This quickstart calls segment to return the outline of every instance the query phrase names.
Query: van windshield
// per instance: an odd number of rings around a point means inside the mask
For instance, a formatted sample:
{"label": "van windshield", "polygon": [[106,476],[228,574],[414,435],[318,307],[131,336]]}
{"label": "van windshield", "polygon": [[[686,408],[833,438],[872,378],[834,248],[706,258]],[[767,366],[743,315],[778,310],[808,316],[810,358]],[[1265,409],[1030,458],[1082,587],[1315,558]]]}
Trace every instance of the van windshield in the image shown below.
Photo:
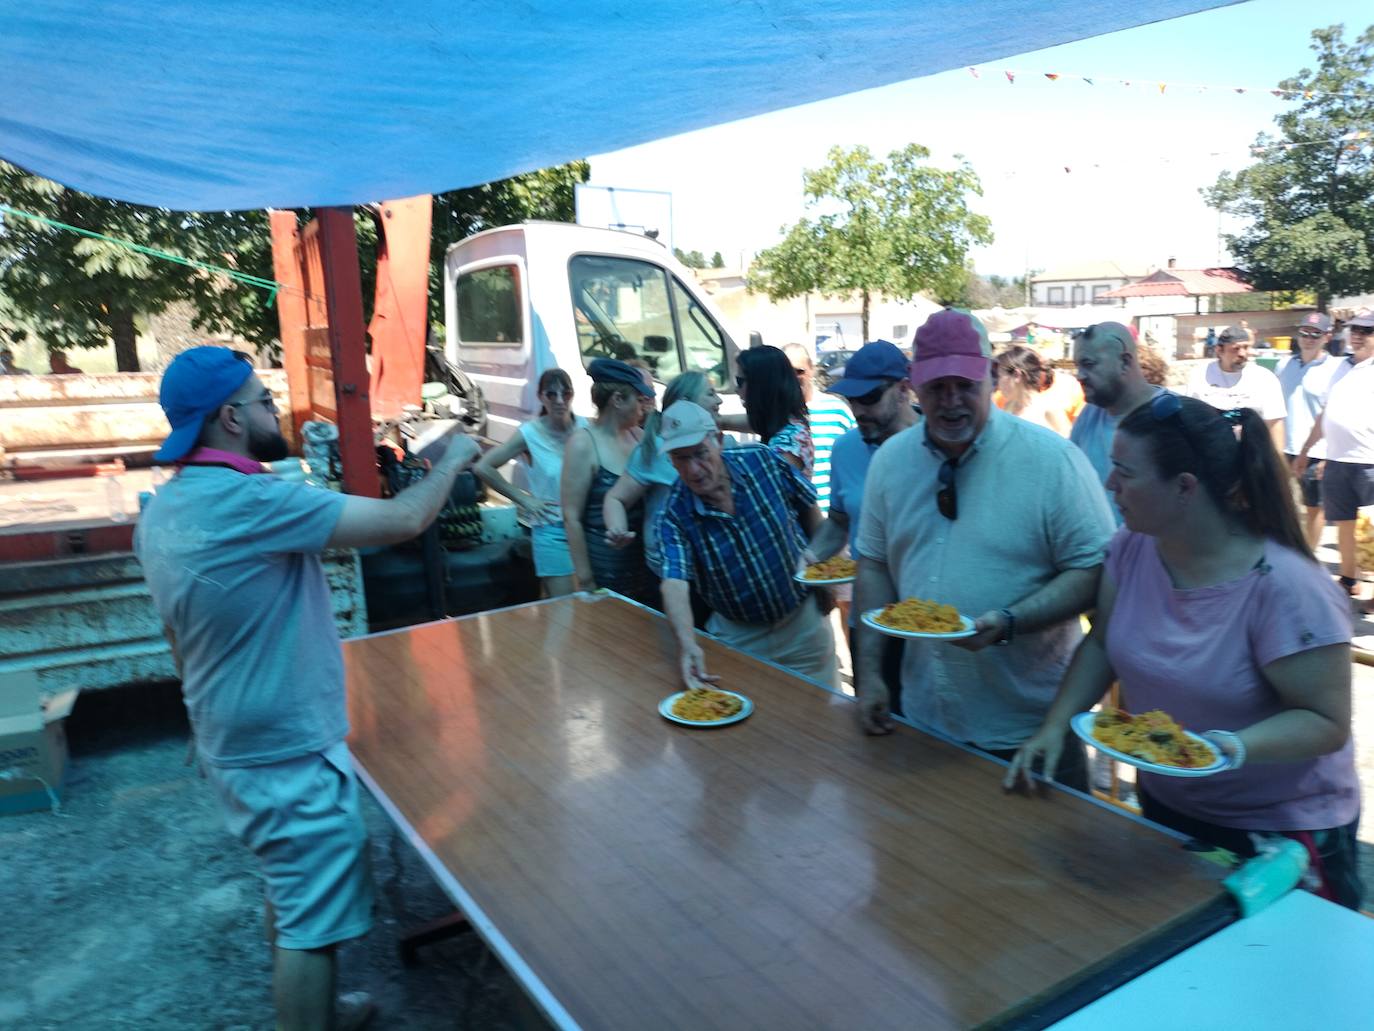
{"label": "van windshield", "polygon": [[570,259],[569,268],[574,317],[580,352],[584,365],[597,357],[645,361],[657,381],[667,382],[688,368],[706,372],[718,388],[725,386],[725,353],[723,336],[706,311],[697,304],[690,292],[663,268],[646,261],[612,256],[578,255]]}

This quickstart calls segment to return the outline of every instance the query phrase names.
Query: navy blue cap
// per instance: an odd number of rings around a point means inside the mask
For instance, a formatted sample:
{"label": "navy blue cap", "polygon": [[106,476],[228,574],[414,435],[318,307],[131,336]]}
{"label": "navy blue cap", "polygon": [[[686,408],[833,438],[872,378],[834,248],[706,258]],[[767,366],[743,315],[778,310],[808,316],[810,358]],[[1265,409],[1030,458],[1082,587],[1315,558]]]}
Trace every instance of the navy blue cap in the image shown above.
{"label": "navy blue cap", "polygon": [[896,345],[886,340],[878,340],[866,344],[855,353],[845,366],[842,377],[827,387],[827,391],[851,398],[861,397],[896,380],[904,380],[908,377],[909,365],[908,359]]}
{"label": "navy blue cap", "polygon": [[198,346],[177,355],[164,373],[160,387],[159,402],[173,430],[153,457],[156,461],[169,462],[183,458],[195,445],[206,417],[226,402],[253,373],[252,365],[228,348],[217,346]]}
{"label": "navy blue cap", "polygon": [[596,358],[586,366],[587,373],[594,382],[615,383],[629,385],[642,395],[652,398],[656,395],[647,385],[641,370],[615,359]]}

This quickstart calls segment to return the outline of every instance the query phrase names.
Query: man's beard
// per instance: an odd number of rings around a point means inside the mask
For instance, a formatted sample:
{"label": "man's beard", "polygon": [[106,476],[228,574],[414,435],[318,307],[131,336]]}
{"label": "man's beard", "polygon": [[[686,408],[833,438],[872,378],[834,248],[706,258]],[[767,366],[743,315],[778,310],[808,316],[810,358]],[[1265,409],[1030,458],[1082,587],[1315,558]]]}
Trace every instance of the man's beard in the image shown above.
{"label": "man's beard", "polygon": [[255,427],[250,427],[247,444],[251,457],[262,464],[270,463],[286,459],[289,454],[289,444],[279,430],[275,432],[260,431]]}

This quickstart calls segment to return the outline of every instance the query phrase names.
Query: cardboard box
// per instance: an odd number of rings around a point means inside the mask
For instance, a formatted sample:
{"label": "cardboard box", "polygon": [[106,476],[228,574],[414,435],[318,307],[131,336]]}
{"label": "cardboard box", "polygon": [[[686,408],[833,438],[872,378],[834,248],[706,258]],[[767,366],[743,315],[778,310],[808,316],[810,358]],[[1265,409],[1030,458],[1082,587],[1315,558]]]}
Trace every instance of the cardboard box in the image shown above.
{"label": "cardboard box", "polygon": [[20,813],[53,808],[59,800],[67,757],[64,721],[71,711],[77,695],[76,689],[43,698],[35,671],[27,670],[0,674],[0,814]]}

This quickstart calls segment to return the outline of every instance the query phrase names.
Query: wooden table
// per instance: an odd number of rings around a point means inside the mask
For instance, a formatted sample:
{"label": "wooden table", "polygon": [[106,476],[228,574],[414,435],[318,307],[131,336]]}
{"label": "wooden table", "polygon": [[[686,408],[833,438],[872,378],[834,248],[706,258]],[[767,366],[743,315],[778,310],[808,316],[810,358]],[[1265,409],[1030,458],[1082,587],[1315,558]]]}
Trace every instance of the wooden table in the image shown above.
{"label": "wooden table", "polygon": [[663,617],[616,597],[573,597],[360,638],[345,644],[354,750],[363,778],[422,853],[447,892],[556,1025],[592,1028],[945,1028],[993,1023],[1043,1026],[1056,998],[1166,938],[1171,952],[1207,934],[1190,928],[1218,905],[1220,871],[1180,849],[1176,839],[1079,796],[1057,791],[1046,801],[1001,794],[1002,765],[904,726],[887,738],[865,738],[857,729],[851,700],[709,640],[704,644],[709,668],[756,703],[756,712],[741,724],[713,730],[684,729],[659,717],[656,704],[678,688],[674,648]]}

